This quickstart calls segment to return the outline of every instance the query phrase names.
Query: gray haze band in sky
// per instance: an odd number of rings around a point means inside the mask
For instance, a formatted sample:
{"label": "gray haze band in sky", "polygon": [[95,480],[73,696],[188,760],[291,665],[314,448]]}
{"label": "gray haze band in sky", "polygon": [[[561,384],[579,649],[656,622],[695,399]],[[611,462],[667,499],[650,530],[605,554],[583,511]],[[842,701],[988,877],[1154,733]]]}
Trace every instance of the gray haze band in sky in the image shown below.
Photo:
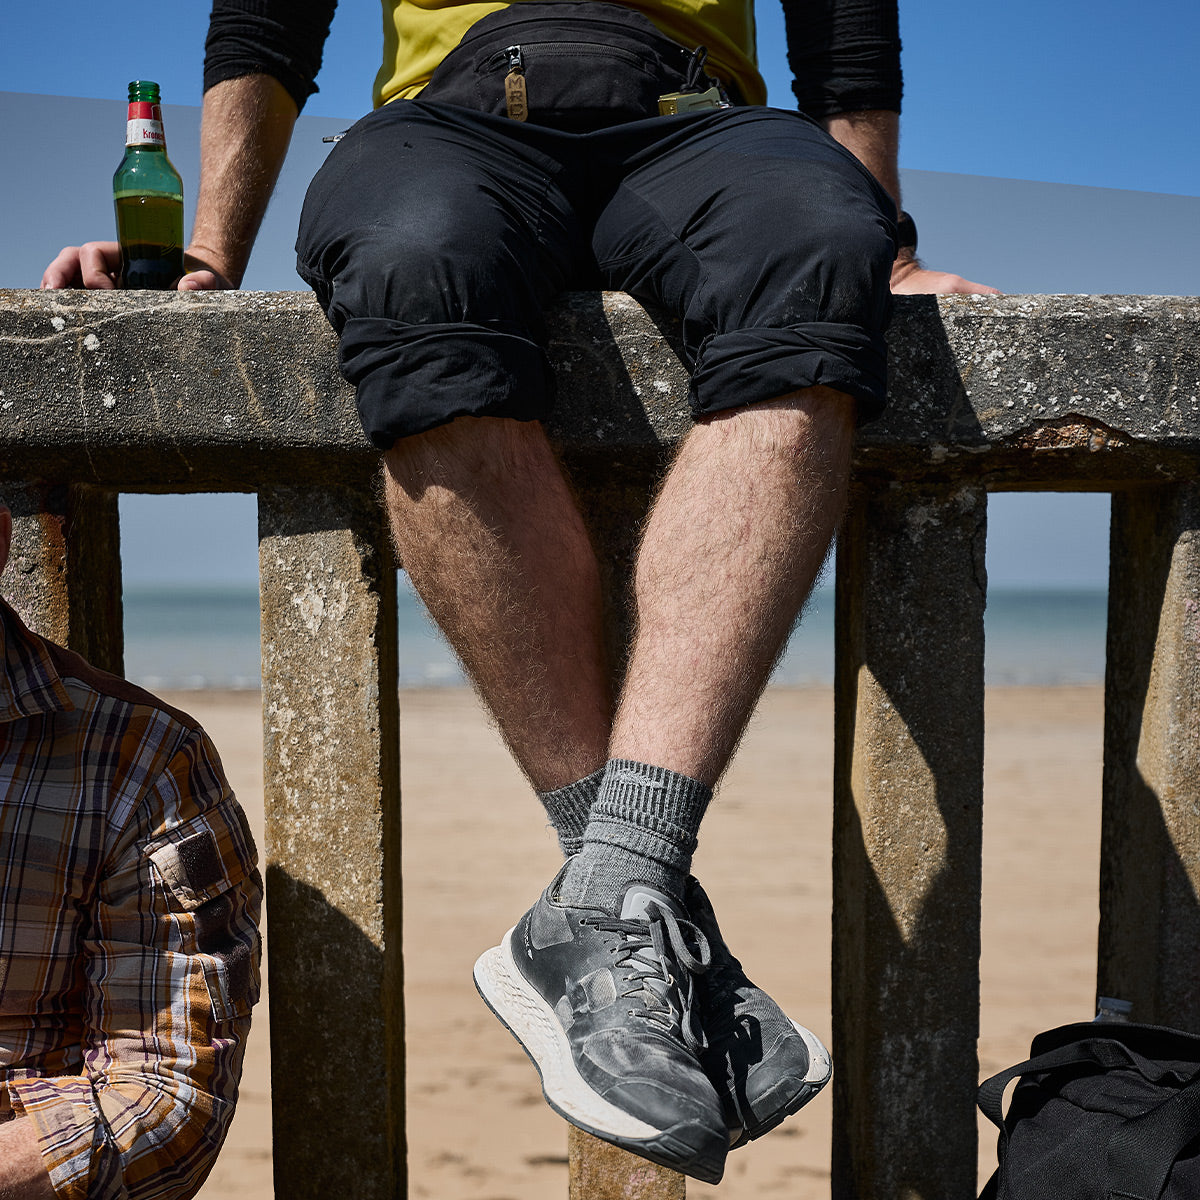
{"label": "gray haze band in sky", "polygon": [[[929,265],[954,271],[1011,293],[1062,293],[1196,295],[1200,285],[1200,197],[1162,194],[920,171],[902,171],[905,207],[917,217],[922,256]],[[63,245],[114,236],[110,179],[123,150],[125,104],[120,100],[87,100],[0,91],[0,154],[6,163],[19,165],[30,187],[13,178],[0,192],[0,287],[37,287],[43,268]],[[244,283],[248,290],[297,290],[304,286],[294,272],[294,239],[305,188],[331,148],[320,139],[347,126],[344,120],[302,116]],[[186,216],[189,226],[198,172],[199,107],[168,105],[163,106],[169,153],[184,179]]]}

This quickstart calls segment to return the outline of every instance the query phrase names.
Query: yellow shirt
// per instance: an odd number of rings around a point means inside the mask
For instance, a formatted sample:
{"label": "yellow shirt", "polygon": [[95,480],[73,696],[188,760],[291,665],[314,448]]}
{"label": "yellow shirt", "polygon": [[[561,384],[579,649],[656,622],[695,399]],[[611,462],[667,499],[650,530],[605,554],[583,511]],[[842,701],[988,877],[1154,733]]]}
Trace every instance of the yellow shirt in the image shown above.
{"label": "yellow shirt", "polygon": [[[375,82],[374,95],[376,107],[398,98],[414,98],[429,80],[435,68],[478,20],[509,5],[499,0],[384,0],[384,61]],[[703,44],[710,52],[705,70],[723,80],[734,82],[748,103],[765,104],[766,90],[756,62],[754,14],[752,0],[644,0],[627,6],[643,13],[669,38],[690,49]]]}

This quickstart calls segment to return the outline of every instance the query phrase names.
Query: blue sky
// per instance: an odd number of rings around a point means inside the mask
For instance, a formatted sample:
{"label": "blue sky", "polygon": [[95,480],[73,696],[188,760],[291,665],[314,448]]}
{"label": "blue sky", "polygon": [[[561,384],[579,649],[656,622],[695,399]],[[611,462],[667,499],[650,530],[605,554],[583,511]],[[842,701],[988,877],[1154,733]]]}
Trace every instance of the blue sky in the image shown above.
{"label": "blue sky", "polygon": [[[1014,292],[1196,292],[1200,285],[1200,163],[1193,124],[1200,99],[1195,63],[1200,46],[1200,6],[1193,0],[1161,0],[1134,6],[1101,0],[1011,0],[1003,5],[946,0],[900,0],[906,88],[901,162],[907,203],[919,220],[923,251],[930,261]],[[120,154],[124,91],[130,78],[157,78],[168,105],[198,105],[208,5],[194,1],[155,7],[151,34],[130,35],[130,8],[103,0],[62,0],[53,4],[7,5],[0,27],[0,126],[0,154],[46,185],[33,192],[0,188],[0,286],[34,286],[43,264],[65,242],[112,236],[107,181]],[[247,287],[300,287],[291,267],[291,237],[304,185],[323,155],[319,134],[367,110],[381,39],[377,0],[341,0],[318,83],[247,277]],[[123,504],[124,557],[128,579],[253,578],[255,565],[252,497],[127,499]],[[989,569],[994,583],[1104,583],[1107,504],[1103,496],[994,496],[990,514]],[[773,104],[791,106],[781,11],[773,0],[758,6],[760,56]],[[168,108],[168,138],[187,187],[195,187],[195,112]],[[44,107],[50,121],[30,120],[38,104],[20,93],[96,98],[107,104]],[[179,540],[180,521],[194,525],[196,535]],[[163,543],[188,547],[174,558]]]}
{"label": "blue sky", "polygon": [[[1200,94],[1196,64],[1200,51],[1200,6],[1192,0],[1148,0],[1139,4],[1101,0],[1010,0],[1000,5],[958,0],[900,0],[906,84],[903,165],[910,168],[1200,196],[1200,156],[1196,152],[1195,120]],[[130,77],[156,78],[170,104],[198,104],[201,97],[201,58],[208,6],[198,0],[158,5],[151,10],[153,32],[130,33],[131,8],[104,0],[58,0],[54,3],[8,5],[0,27],[0,88],[9,91],[120,99]],[[312,116],[351,117],[366,111],[381,40],[377,0],[341,0],[317,93],[305,111]],[[775,0],[762,0],[758,7],[760,56],[774,105],[791,105],[780,9]]]}

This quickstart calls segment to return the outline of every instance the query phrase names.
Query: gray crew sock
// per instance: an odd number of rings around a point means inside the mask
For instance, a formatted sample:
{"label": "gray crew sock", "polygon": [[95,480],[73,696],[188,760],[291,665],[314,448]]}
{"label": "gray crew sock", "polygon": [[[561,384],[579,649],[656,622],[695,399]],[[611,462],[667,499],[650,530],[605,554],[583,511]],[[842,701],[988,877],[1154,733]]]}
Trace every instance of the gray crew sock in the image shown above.
{"label": "gray crew sock", "polygon": [[536,793],[557,836],[564,857],[570,857],[581,849],[592,806],[598,794],[606,768],[602,767],[586,777],[554,790]]}
{"label": "gray crew sock", "polygon": [[700,824],[713,792],[703,783],[667,769],[624,759],[609,760],[586,830],[582,848],[571,861],[560,886],[559,899],[568,905],[600,907],[617,914],[629,883],[641,882],[682,901]]}

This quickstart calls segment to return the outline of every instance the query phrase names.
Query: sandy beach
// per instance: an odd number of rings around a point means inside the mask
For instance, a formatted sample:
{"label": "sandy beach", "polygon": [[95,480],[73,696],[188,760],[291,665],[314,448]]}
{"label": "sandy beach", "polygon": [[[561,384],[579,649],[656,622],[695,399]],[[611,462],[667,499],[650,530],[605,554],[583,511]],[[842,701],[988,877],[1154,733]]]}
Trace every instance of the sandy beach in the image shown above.
{"label": "sandy beach", "polygon": [[[410,1196],[440,1200],[564,1200],[566,1189],[565,1127],[542,1102],[535,1072],[515,1043],[478,1000],[470,980],[472,962],[529,904],[556,868],[559,853],[541,809],[466,689],[403,692],[402,730]],[[988,693],[980,1072],[985,1076],[1025,1056],[1032,1036],[1041,1029],[1093,1015],[1103,700],[1100,687],[994,689]],[[714,902],[726,937],[749,971],[791,1014],[825,1036],[829,1033],[830,846],[832,769],[832,691],[823,688],[769,690],[705,823],[695,866]],[[740,1200],[776,1196],[797,1200],[827,1198],[831,1110],[828,1092],[773,1133],[731,1156],[720,1188],[689,1182],[688,1196]],[[200,1195],[203,1200],[267,1200],[271,1195],[268,1022],[265,1001],[256,1012],[238,1113],[223,1154]],[[188,692],[168,697],[208,727],[261,842],[263,814],[258,693]],[[986,1126],[980,1144],[985,1165],[994,1157],[994,1139]]]}

